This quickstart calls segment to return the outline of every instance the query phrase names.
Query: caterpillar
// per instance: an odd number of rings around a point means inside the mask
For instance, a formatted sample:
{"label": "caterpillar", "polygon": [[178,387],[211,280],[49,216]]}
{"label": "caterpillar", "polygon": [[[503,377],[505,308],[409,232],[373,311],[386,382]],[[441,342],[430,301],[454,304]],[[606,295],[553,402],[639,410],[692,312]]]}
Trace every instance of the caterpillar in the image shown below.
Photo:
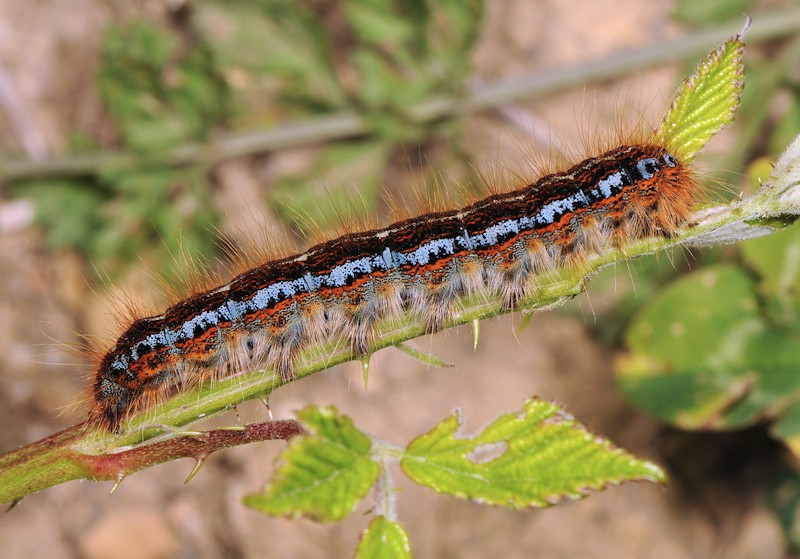
{"label": "caterpillar", "polygon": [[482,292],[498,299],[509,310],[536,285],[536,276],[643,237],[672,236],[687,222],[698,191],[693,168],[654,134],[648,138],[627,142],[514,190],[494,194],[461,208],[422,214],[381,228],[346,234],[313,246],[303,253],[267,261],[234,277],[230,282],[179,301],[159,315],[135,319],[100,360],[91,386],[93,403],[89,417],[110,431],[119,431],[124,420],[149,401],[204,381],[264,367],[273,367],[284,382],[292,380],[295,359],[309,344],[336,336],[347,339],[357,354],[367,354],[379,321],[406,311],[418,314],[429,333],[441,329],[455,311],[458,297]]}

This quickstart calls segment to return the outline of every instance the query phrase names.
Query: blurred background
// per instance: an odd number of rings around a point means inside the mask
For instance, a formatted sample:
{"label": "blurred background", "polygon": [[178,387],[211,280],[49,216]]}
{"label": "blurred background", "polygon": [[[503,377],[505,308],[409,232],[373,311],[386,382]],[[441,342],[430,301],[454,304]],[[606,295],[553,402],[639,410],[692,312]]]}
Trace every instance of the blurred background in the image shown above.
{"label": "blurred background", "polygon": [[[90,369],[78,348],[88,339],[112,341],[120,330],[112,310],[122,302],[163,306],[161,278],[174,285],[182,282],[181,254],[189,253],[215,271],[226,256],[219,234],[240,245],[280,229],[300,251],[312,232],[334,228],[344,212],[354,220],[386,220],[389,196],[413,203],[420,195],[458,200],[505,176],[532,179],[542,160],[583,153],[600,139],[643,122],[657,123],[680,79],[714,46],[740,29],[746,12],[754,17],[746,54],[747,86],[736,124],[713,140],[698,162],[707,198],[717,204],[754,190],[769,173],[771,162],[800,130],[800,9],[792,2],[775,0],[643,1],[468,0],[50,1],[0,1],[0,425],[0,451],[9,451],[83,419],[85,410],[70,405],[84,397]],[[521,316],[486,321],[475,353],[470,329],[454,329],[411,343],[456,364],[454,369],[434,370],[395,350],[376,354],[367,391],[354,362],[292,384],[270,397],[272,413],[281,419],[309,403],[335,404],[373,435],[402,445],[460,407],[472,432],[532,394],[558,402],[595,432],[667,469],[669,485],[628,484],[547,510],[509,512],[441,496],[399,479],[398,511],[417,557],[794,557],[800,545],[800,225],[772,237],[701,252],[677,250],[606,269],[593,279],[586,294],[555,312],[539,314],[517,335]],[[178,461],[133,475],[109,498],[110,484],[72,482],[29,497],[0,520],[3,557],[127,558],[351,556],[370,504],[337,526],[263,517],[238,502],[266,482],[282,442],[231,449],[214,455],[189,485],[181,483],[193,464]],[[263,406],[243,405],[242,421],[265,420]],[[236,422],[232,413],[217,423]]]}

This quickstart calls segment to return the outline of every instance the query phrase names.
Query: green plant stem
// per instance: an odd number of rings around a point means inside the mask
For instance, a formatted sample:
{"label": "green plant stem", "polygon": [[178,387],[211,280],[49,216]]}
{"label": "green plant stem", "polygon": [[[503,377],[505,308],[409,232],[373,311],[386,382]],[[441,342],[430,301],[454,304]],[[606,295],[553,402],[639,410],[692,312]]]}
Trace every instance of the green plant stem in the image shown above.
{"label": "green plant stem", "polygon": [[[212,164],[225,159],[358,136],[368,132],[368,127],[357,113],[346,111],[262,130],[226,135],[205,144],[185,144],[157,155],[144,156],[131,153],[104,152],[56,157],[42,161],[7,160],[0,163],[0,182],[60,176],[92,175],[107,172],[118,172],[147,165],[184,165],[197,163]],[[719,43],[733,32],[731,25],[691,33],[674,40],[612,55],[602,60],[569,67],[537,72],[507,80],[475,87],[463,98],[442,97],[430,99],[409,109],[407,115],[412,122],[422,123],[485,110],[524,99],[530,99],[591,82],[605,80],[671,61],[693,58]],[[793,8],[759,16],[747,37],[748,42],[759,42],[795,33],[800,27],[800,8]]]}
{"label": "green plant stem", "polygon": [[[179,432],[179,427],[223,412],[243,401],[268,395],[282,384],[272,370],[252,372],[225,379],[178,394],[155,409],[131,418],[125,425],[123,433],[111,433],[84,423],[0,457],[0,502],[15,501],[30,493],[73,479],[118,480],[139,469],[180,457],[190,456],[199,462],[216,448],[271,438],[286,438],[286,431],[277,434],[266,427],[262,438],[252,437],[248,431],[255,428],[212,431],[213,435]],[[768,234],[786,226],[800,216],[800,140],[799,136],[777,162],[772,176],[754,196],[728,205],[701,211],[695,224],[684,228],[676,237],[646,239],[590,257],[583,263],[536,278],[536,288],[520,302],[518,310],[529,312],[555,307],[583,291],[588,277],[604,266],[675,246],[701,246],[736,241]],[[302,357],[295,371],[295,379],[306,377],[340,363],[359,358],[340,341],[310,348]],[[372,350],[394,346],[425,333],[425,324],[419,317],[408,313],[387,321],[379,327]],[[460,301],[461,309],[446,326],[450,327],[507,313],[497,299],[477,296]],[[157,436],[166,437],[156,443],[141,444]]]}

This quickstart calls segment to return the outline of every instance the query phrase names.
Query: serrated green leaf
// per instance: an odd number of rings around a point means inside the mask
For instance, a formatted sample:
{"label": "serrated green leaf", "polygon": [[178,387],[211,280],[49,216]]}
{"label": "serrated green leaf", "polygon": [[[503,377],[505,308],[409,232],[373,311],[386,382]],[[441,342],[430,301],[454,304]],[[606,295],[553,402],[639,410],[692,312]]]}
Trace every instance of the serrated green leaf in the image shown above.
{"label": "serrated green leaf", "polygon": [[744,85],[744,69],[742,58],[744,47],[741,35],[736,35],[711,53],[699,63],[692,75],[683,81],[657,132],[657,137],[683,158],[689,160],[693,158],[717,132],[731,123]]}
{"label": "serrated green leaf", "polygon": [[355,427],[351,419],[340,414],[334,406],[320,407],[311,406],[297,413],[307,431],[305,435],[291,439],[287,449],[279,456],[282,462],[275,472],[272,483],[260,493],[248,495],[244,500],[245,505],[272,515],[303,516],[322,521],[335,521],[347,516],[375,483],[379,473],[379,466],[370,458],[371,440]]}
{"label": "serrated green leaf", "polygon": [[361,540],[355,554],[356,559],[411,559],[411,553],[409,540],[405,531],[401,525],[382,516],[378,516],[371,522],[369,527],[362,533]]}
{"label": "serrated green leaf", "polygon": [[522,412],[504,414],[472,438],[457,434],[462,424],[457,413],[411,443],[401,461],[404,471],[416,482],[440,492],[514,509],[548,506],[568,497],[581,497],[588,491],[624,481],[642,479],[664,481],[664,473],[654,464],[638,459],[591,434],[554,404],[534,399],[526,400]]}

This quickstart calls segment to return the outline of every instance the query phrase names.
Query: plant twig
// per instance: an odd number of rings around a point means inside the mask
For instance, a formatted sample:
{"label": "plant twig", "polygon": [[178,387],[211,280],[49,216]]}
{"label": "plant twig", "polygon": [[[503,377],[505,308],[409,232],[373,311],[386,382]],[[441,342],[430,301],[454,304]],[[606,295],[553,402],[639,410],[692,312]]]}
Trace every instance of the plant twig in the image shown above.
{"label": "plant twig", "polygon": [[104,433],[97,433],[97,428],[84,422],[0,457],[0,502],[15,503],[24,496],[53,485],[75,479],[85,479],[99,481],[113,480],[118,484],[128,475],[157,464],[181,458],[192,458],[197,463],[187,479],[191,479],[208,456],[219,449],[261,441],[277,439],[286,440],[303,432],[302,426],[295,420],[280,420],[194,433],[183,433],[179,431],[171,433],[163,440],[130,448],[121,447],[112,452],[97,454],[81,451],[82,447]]}
{"label": "plant twig", "polygon": [[[218,448],[273,438],[285,438],[299,431],[291,422],[273,422],[236,430],[213,431],[199,436],[181,434],[176,428],[223,412],[242,401],[267,395],[281,385],[279,377],[271,370],[248,373],[178,394],[155,409],[131,418],[122,433],[110,433],[84,423],[0,457],[0,502],[13,502],[33,492],[73,479],[116,480],[151,465],[186,456],[202,461],[204,456]],[[519,303],[518,310],[531,311],[555,307],[584,291],[588,277],[607,265],[676,246],[700,246],[735,242],[772,233],[800,217],[800,139],[799,135],[778,161],[771,176],[754,196],[728,205],[704,210],[697,215],[697,221],[673,238],[649,238],[589,258],[582,265],[535,278],[537,288]],[[340,363],[359,358],[345,344],[333,342],[307,350],[295,371],[295,378],[300,379]],[[425,334],[425,323],[413,314],[404,314],[383,324],[378,331],[372,352]],[[499,300],[477,296],[461,300],[461,309],[447,326],[455,326],[499,315],[504,312]],[[145,441],[166,434],[166,440],[141,446]]]}

